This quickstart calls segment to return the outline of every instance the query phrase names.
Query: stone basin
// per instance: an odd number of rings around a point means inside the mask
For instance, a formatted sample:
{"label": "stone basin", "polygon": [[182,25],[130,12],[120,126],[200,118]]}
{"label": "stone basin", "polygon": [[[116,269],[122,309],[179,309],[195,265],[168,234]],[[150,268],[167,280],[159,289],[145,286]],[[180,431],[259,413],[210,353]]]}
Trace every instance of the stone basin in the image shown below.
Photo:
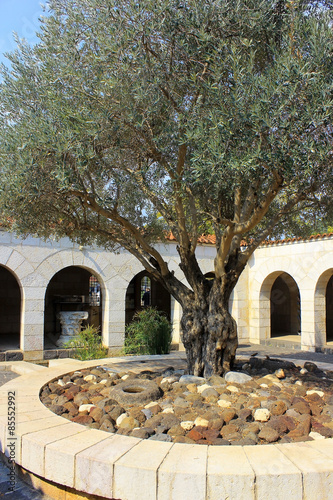
{"label": "stone basin", "polygon": [[82,321],[88,319],[89,315],[87,311],[60,311],[57,316],[60,321],[62,331],[60,336],[56,343],[58,347],[62,347],[68,342],[74,339],[76,335],[80,332],[81,328]]}

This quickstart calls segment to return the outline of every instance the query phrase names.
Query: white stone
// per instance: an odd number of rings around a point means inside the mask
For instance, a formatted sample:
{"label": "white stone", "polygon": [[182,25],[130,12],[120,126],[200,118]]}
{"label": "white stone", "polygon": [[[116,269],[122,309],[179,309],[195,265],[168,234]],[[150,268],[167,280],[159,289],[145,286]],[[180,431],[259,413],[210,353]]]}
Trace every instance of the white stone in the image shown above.
{"label": "white stone", "polygon": [[128,417],[127,413],[126,412],[122,414],[116,419],[116,425],[119,427],[123,421],[124,419]]}
{"label": "white stone", "polygon": [[233,404],[229,401],[222,399],[221,399],[217,401],[217,403],[220,407],[225,408],[230,408],[232,405]]}
{"label": "white stone", "polygon": [[141,410],[142,412],[146,417],[146,419],[148,419],[152,417],[153,416],[152,412],[148,409],[145,409],[145,408]]}
{"label": "white stone", "polygon": [[172,384],[173,383],[178,381],[179,379],[179,377],[175,376],[167,376],[169,377],[165,377],[161,380],[161,384],[166,383]]}
{"label": "white stone", "polygon": [[209,421],[208,420],[201,417],[197,417],[194,422],[195,426],[197,426],[208,427],[209,423]]}
{"label": "white stone", "polygon": [[316,394],[321,397],[322,397],[324,396],[324,392],[319,390],[308,390],[306,393],[306,395],[309,395]]}
{"label": "white stone", "polygon": [[235,372],[231,371],[227,373],[224,378],[225,378],[226,382],[236,383],[241,384],[243,384],[253,379],[252,378],[251,376],[240,372]]}
{"label": "white stone", "polygon": [[94,382],[98,379],[97,378],[95,375],[91,374],[88,375],[87,374],[84,378],[84,381],[90,382],[88,381]]}
{"label": "white stone", "polygon": [[62,379],[58,379],[57,384],[62,387],[66,385],[66,384]]}
{"label": "white stone", "polygon": [[182,421],[180,424],[180,425],[184,430],[189,431],[195,426],[195,423],[192,421]]}
{"label": "white stone", "polygon": [[285,377],[285,373],[283,369],[281,368],[275,371],[275,376],[279,379],[284,379]]}
{"label": "white stone", "polygon": [[174,409],[171,407],[166,407],[162,412],[162,413],[173,414],[174,414]]}
{"label": "white stone", "polygon": [[103,385],[104,385],[109,381],[106,379],[102,379],[102,381],[101,379],[99,383]]}
{"label": "white stone", "polygon": [[83,412],[86,411],[90,412],[91,409],[96,407],[96,405],[92,404],[83,404],[79,406],[79,412]]}
{"label": "white stone", "polygon": [[309,437],[313,438],[315,440],[321,440],[325,439],[325,437],[319,433],[314,431],[312,431],[309,433]]}
{"label": "white stone", "polygon": [[180,377],[179,382],[183,384],[187,384],[191,383],[198,384],[196,385],[202,384],[206,382],[206,379],[202,377],[199,377],[191,375],[184,375]]}
{"label": "white stone", "polygon": [[304,368],[303,367],[300,371],[301,376],[302,375],[304,375],[309,372]]}
{"label": "white stone", "polygon": [[235,393],[239,392],[239,388],[238,388],[235,386],[229,385],[231,386],[227,386],[226,389],[227,389],[231,392]]}
{"label": "white stone", "polygon": [[260,408],[256,410],[254,414],[254,419],[255,421],[266,422],[270,419],[271,414],[269,410],[265,408]]}
{"label": "white stone", "polygon": [[198,393],[200,393],[200,394],[205,390],[212,387],[211,385],[207,384],[201,384],[203,385],[199,385],[197,388]]}
{"label": "white stone", "polygon": [[159,403],[156,401],[152,402],[151,402],[145,405],[144,408],[147,409],[148,409],[157,405]]}

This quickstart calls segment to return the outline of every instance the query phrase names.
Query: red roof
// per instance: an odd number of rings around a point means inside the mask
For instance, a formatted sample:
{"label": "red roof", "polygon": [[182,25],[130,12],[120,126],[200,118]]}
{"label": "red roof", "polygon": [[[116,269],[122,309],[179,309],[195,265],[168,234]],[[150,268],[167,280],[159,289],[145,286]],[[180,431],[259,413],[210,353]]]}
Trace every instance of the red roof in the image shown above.
{"label": "red roof", "polygon": [[[270,245],[279,244],[291,243],[299,241],[308,241],[321,239],[329,237],[333,237],[333,233],[327,233],[312,235],[306,238],[298,237],[289,238],[277,240],[267,240],[262,243],[261,242],[261,246],[266,246]],[[216,235],[203,235],[198,238],[198,244],[204,244],[215,245],[216,241]],[[167,240],[172,241],[177,241],[173,234],[167,235]],[[247,246],[247,242],[245,240],[241,240],[241,247]]]}

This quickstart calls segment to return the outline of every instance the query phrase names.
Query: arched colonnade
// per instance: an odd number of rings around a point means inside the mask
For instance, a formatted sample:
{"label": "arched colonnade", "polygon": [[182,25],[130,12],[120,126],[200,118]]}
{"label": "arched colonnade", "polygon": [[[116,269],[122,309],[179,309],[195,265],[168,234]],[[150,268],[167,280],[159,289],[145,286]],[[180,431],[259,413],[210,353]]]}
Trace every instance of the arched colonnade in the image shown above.
{"label": "arched colonnade", "polygon": [[[38,239],[15,240],[13,236],[0,231],[0,349],[22,349],[25,359],[41,359],[45,350],[55,348],[55,343],[60,331],[59,312],[70,310],[88,310],[89,316],[87,322],[99,328],[105,345],[112,349],[120,349],[123,345],[125,324],[131,321],[135,312],[148,305],[155,306],[170,318],[174,326],[174,343],[179,344],[179,324],[181,308],[165,290],[145,272],[137,261],[124,251],[116,255],[97,248],[86,248],[78,247],[65,240],[58,242],[42,242]],[[299,338],[303,349],[317,349],[333,344],[333,238],[322,238],[312,241],[296,242],[263,246],[256,251],[240,279],[233,294],[230,307],[238,325],[240,343],[248,341],[255,343],[282,336]],[[215,248],[203,245],[198,248],[198,257],[204,272],[211,273]],[[179,270],[175,245],[169,242],[162,249],[170,267],[184,280]]]}

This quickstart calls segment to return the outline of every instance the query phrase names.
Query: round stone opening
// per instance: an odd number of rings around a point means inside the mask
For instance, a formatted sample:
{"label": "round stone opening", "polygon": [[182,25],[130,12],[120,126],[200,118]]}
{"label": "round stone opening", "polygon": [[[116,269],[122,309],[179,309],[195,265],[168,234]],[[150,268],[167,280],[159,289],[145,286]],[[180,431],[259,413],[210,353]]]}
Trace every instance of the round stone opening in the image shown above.
{"label": "round stone opening", "polygon": [[122,390],[126,393],[131,393],[129,394],[133,393],[134,394],[143,392],[145,389],[141,387],[127,387],[129,388],[125,388]]}

